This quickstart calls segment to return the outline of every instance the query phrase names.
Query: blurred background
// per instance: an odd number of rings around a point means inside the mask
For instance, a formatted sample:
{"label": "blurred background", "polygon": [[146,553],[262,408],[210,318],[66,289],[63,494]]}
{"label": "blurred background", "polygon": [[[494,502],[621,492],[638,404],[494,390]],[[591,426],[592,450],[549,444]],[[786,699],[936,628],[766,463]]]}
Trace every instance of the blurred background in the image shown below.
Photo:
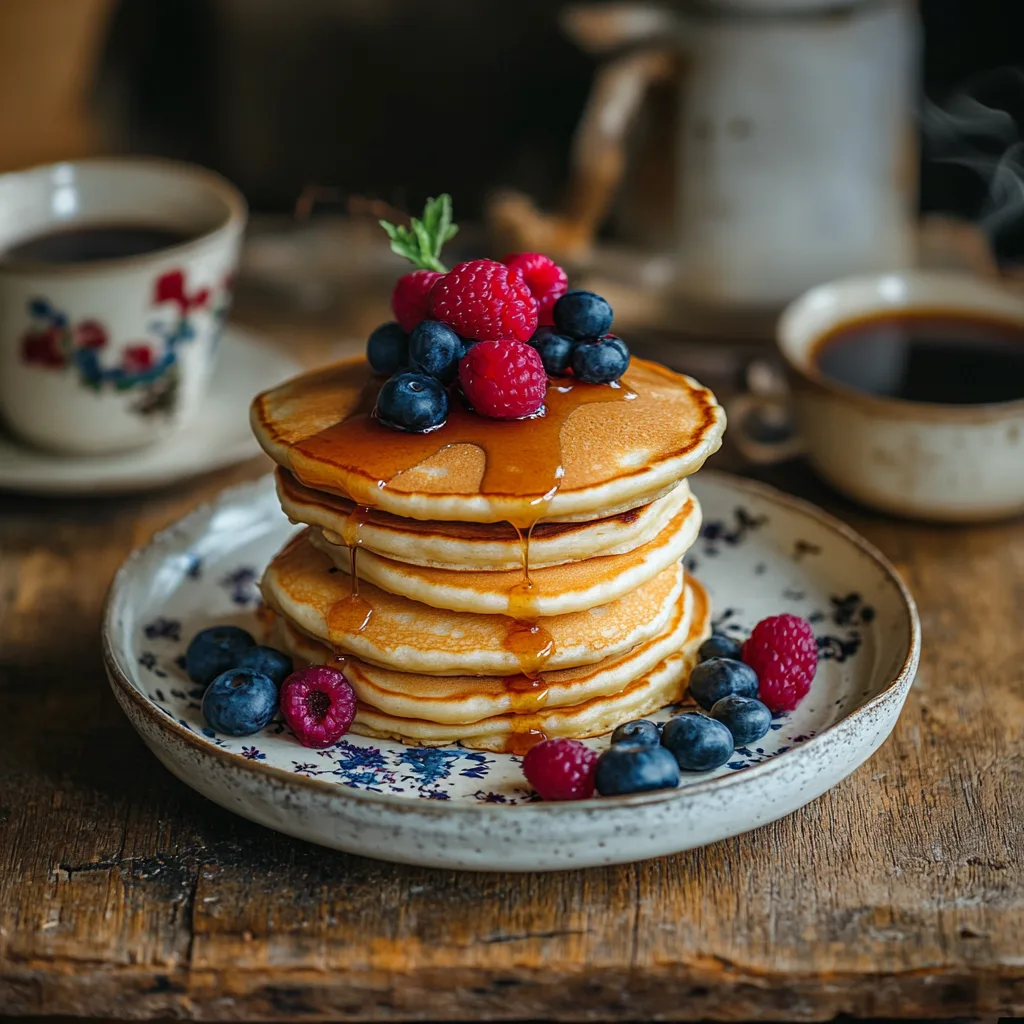
{"label": "blurred background", "polygon": [[367,315],[352,311],[351,295],[366,295],[365,275],[394,276],[387,249],[368,241],[376,214],[419,210],[425,196],[449,190],[464,229],[453,255],[538,247],[557,255],[617,297],[622,317],[646,325],[761,335],[783,303],[818,279],[914,260],[924,215],[935,254],[955,235],[960,259],[1010,267],[1024,258],[1018,154],[1024,107],[1024,38],[1019,0],[760,0],[565,5],[549,0],[520,0],[515,6],[460,0],[34,0],[0,4],[0,171],[92,153],[155,153],[206,164],[238,183],[255,211],[240,298],[278,303],[284,317],[321,314],[344,305],[355,332],[380,318],[382,298],[370,287]]}

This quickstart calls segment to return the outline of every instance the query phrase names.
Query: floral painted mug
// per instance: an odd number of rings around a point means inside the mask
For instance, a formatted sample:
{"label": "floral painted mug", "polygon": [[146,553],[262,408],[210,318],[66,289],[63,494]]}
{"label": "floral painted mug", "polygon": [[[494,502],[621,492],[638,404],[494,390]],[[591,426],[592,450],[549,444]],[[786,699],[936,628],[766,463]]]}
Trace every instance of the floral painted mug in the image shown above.
{"label": "floral painted mug", "polygon": [[188,424],[201,405],[215,359],[218,339],[229,309],[232,282],[246,220],[246,204],[238,190],[216,174],[193,166],[163,160],[110,158],[61,163],[0,176],[0,416],[16,435],[35,446],[65,453],[98,454],[144,447]]}

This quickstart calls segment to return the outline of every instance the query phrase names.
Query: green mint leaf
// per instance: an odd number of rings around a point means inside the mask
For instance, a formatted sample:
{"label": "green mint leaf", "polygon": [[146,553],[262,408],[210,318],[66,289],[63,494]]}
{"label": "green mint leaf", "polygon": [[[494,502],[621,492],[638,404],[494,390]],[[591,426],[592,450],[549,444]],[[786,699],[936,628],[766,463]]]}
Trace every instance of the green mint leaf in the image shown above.
{"label": "green mint leaf", "polygon": [[443,209],[444,205],[442,197],[435,198],[428,198],[425,205],[423,219],[423,224],[431,238],[436,238],[438,233],[438,228],[444,213]]}
{"label": "green mint leaf", "polygon": [[397,226],[382,220],[379,222],[386,232],[391,242],[390,249],[397,254],[416,263],[418,256],[418,245],[414,240],[410,242],[408,230],[401,226]]}
{"label": "green mint leaf", "polygon": [[436,258],[437,253],[434,252],[433,240],[430,235],[426,226],[422,221],[413,218],[412,223],[412,227],[418,246],[419,254],[423,257]]}
{"label": "green mint leaf", "polygon": [[450,194],[444,193],[437,197],[430,197],[425,204],[422,219],[411,218],[411,226],[395,225],[383,220],[379,222],[389,237],[392,251],[408,259],[418,268],[446,272],[446,268],[440,260],[443,245],[455,235],[458,229],[452,221],[452,207]]}
{"label": "green mint leaf", "polygon": [[452,226],[452,205],[450,195],[445,193],[438,197],[431,212],[436,215],[434,227],[435,250],[434,255],[439,258],[444,243],[451,237],[450,233]]}

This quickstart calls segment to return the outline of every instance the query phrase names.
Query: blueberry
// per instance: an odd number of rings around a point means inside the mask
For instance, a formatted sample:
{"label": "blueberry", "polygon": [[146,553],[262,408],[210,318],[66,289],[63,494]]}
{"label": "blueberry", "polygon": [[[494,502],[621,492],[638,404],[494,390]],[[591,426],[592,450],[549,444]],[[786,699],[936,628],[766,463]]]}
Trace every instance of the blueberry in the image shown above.
{"label": "blueberry", "polygon": [[618,744],[622,743],[649,746],[658,746],[660,742],[660,733],[657,725],[647,720],[635,720],[623,724],[617,727],[611,735],[611,744]]}
{"label": "blueberry", "polygon": [[408,354],[411,368],[435,378],[445,384],[451,383],[457,374],[459,361],[464,353],[464,345],[462,339],[448,326],[437,321],[424,320],[410,333],[408,341]]}
{"label": "blueberry", "polygon": [[630,361],[630,351],[621,339],[615,336],[609,336],[592,341],[579,342],[572,351],[571,366],[576,377],[590,383],[609,383],[617,380],[625,373]]}
{"label": "blueberry", "polygon": [[728,728],[720,722],[701,713],[689,712],[673,718],[666,723],[662,735],[662,744],[673,756],[680,768],[691,771],[708,771],[725,764],[733,753],[735,746],[734,738]]}
{"label": "blueberry", "polygon": [[719,632],[715,632],[699,647],[699,659],[703,661],[716,657],[737,660],[741,659],[743,643]]}
{"label": "blueberry", "polygon": [[726,696],[733,694],[748,697],[756,697],[758,693],[758,678],[753,669],[741,661],[719,657],[714,657],[698,664],[691,673],[689,683],[690,694],[703,709],[710,710],[717,701]]}
{"label": "blueberry", "polygon": [[598,792],[606,796],[620,795],[677,787],[679,780],[679,768],[674,758],[664,747],[621,743],[612,746],[600,756],[597,763],[595,781]]}
{"label": "blueberry", "polygon": [[448,395],[443,385],[434,378],[420,373],[407,372],[397,374],[384,383],[377,397],[376,414],[382,422],[397,429],[413,432],[427,432],[443,425],[448,414]]}
{"label": "blueberry", "polygon": [[261,645],[252,647],[244,652],[235,667],[249,669],[267,676],[278,686],[293,672],[293,661],[287,654],[270,647]]}
{"label": "blueberry", "polygon": [[198,684],[206,686],[217,676],[237,666],[244,652],[255,645],[255,640],[248,632],[236,626],[213,626],[201,631],[194,636],[187,649],[185,657],[186,671],[190,679]]}
{"label": "blueberry", "polygon": [[745,746],[760,739],[768,732],[772,715],[770,709],[758,699],[732,694],[716,702],[711,710],[711,716],[726,726],[732,734],[736,746]]}
{"label": "blueberry", "polygon": [[409,338],[397,322],[388,322],[376,328],[370,335],[367,345],[367,358],[373,370],[378,373],[390,375],[408,366],[409,360]]}
{"label": "blueberry", "polygon": [[232,669],[219,675],[211,682],[204,695],[202,703],[203,714],[210,726],[220,732],[236,736],[250,735],[263,729],[272,719],[278,708],[278,691],[272,679],[262,673],[249,669]]}
{"label": "blueberry", "polygon": [[592,292],[583,290],[570,290],[558,299],[553,308],[553,318],[559,332],[575,339],[594,338],[602,336],[610,330],[613,319],[613,312],[609,303],[602,297]]}
{"label": "blueberry", "polygon": [[558,334],[554,328],[545,326],[538,329],[530,340],[530,344],[539,352],[546,372],[550,376],[557,376],[564,375],[568,370],[573,350],[576,344],[575,340],[565,335]]}

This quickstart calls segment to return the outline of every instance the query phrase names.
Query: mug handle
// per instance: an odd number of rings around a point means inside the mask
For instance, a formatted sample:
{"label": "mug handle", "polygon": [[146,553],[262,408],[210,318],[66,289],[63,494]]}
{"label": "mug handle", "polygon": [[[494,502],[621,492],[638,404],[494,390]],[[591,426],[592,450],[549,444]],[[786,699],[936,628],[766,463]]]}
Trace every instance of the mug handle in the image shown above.
{"label": "mug handle", "polygon": [[728,434],[745,460],[754,465],[772,465],[788,461],[805,453],[805,445],[795,428],[791,404],[787,396],[763,395],[746,392],[725,403],[729,426]]}

